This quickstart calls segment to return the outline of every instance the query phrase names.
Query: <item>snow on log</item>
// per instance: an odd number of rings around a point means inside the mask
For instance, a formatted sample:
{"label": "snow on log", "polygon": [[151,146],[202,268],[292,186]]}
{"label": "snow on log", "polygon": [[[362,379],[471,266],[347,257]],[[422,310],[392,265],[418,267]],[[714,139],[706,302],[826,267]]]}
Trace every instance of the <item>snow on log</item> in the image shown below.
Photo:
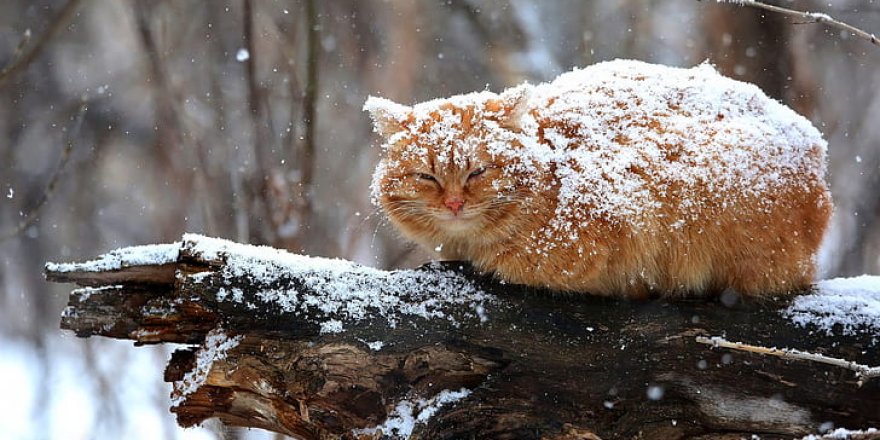
{"label": "snow on log", "polygon": [[462,263],[433,263],[414,270],[382,271],[345,261],[297,255],[274,249],[187,234],[179,243],[124,248],[83,263],[45,265],[48,281],[76,283],[60,325],[82,337],[101,336],[133,340],[137,345],[173,342],[191,345],[174,353],[165,372],[165,380],[174,384],[170,402],[181,426],[190,426],[216,416],[229,425],[256,427],[304,439],[405,438],[438,439],[467,438],[581,439],[656,438],[820,438],[850,431],[853,438],[879,438],[880,414],[880,380],[873,373],[880,364],[878,349],[880,276],[827,281],[801,296],[751,303],[711,300],[663,301],[624,301],[584,296],[562,296],[525,287],[502,284],[476,274]]}

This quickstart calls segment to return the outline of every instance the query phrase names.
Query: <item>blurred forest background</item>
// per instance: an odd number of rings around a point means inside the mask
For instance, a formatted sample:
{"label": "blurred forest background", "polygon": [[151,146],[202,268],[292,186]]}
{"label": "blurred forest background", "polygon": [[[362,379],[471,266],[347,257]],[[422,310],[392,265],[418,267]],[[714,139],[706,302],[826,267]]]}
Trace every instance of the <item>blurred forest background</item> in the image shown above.
{"label": "blurred forest background", "polygon": [[[697,0],[546,1],[276,0],[192,1],[172,0],[4,0],[0,5],[0,375],[0,438],[216,438],[218,429],[179,430],[167,410],[170,386],[160,380],[167,349],[139,348],[113,341],[76,339],[57,330],[69,287],[45,284],[41,272],[44,261],[82,260],[120,246],[175,241],[186,231],[287,248],[314,255],[340,257],[383,268],[415,265],[430,257],[399,241],[370,204],[367,187],[378,153],[363,103],[370,93],[407,103],[489,88],[495,92],[523,81],[542,82],[572,68],[618,57],[689,67],[709,59],[727,76],[756,83],[767,93],[811,119],[830,142],[830,179],[837,210],[821,259],[822,277],[880,272],[880,48],[834,29],[750,8]],[[803,10],[821,11],[868,31],[880,32],[880,0],[801,0],[775,3]],[[256,438],[264,434],[233,431],[222,436]]]}

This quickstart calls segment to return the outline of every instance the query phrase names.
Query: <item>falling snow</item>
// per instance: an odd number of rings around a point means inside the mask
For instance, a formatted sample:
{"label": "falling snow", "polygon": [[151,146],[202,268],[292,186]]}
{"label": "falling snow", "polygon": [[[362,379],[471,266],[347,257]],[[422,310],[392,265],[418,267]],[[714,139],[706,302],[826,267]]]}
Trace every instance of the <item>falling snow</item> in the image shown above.
{"label": "falling snow", "polygon": [[236,55],[236,59],[238,62],[242,62],[246,61],[250,58],[250,54],[248,50],[244,48],[240,48],[237,52]]}

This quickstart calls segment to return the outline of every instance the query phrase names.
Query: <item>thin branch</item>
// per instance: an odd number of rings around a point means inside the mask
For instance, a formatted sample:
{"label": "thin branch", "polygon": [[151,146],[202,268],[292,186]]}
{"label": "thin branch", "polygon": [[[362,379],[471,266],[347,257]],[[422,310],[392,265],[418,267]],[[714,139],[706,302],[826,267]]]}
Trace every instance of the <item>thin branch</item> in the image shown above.
{"label": "thin branch", "polygon": [[749,6],[774,12],[802,19],[807,23],[821,23],[825,25],[853,33],[858,37],[868,41],[875,45],[880,46],[880,40],[876,35],[835,19],[829,15],[824,13],[800,11],[768,4],[755,0],[716,0],[721,3],[730,3],[745,6]]}
{"label": "thin branch", "polygon": [[78,134],[88,107],[88,103],[83,101],[80,105],[77,113],[73,120],[73,125],[66,131],[63,151],[62,149],[60,164],[50,178],[49,182],[36,204],[25,217],[20,221],[16,227],[0,236],[0,243],[17,236],[27,229],[39,218],[39,214],[42,209],[51,198],[56,190],[59,179],[63,171],[66,167],[72,155],[72,151],[74,146],[74,140]]}
{"label": "thin branch", "polygon": [[0,71],[0,84],[27,68],[41,53],[51,39],[60,31],[73,15],[82,0],[69,0],[30,49],[20,57],[25,41],[30,38],[29,31],[25,32],[25,39],[16,50],[16,54],[12,62]]}
{"label": "thin branch", "polygon": [[[302,163],[302,181],[303,191],[307,191],[312,182],[314,164],[316,121],[316,102],[318,86],[319,39],[320,37],[318,19],[315,0],[306,0],[305,5],[306,10],[307,40],[308,57],[304,101],[303,118],[305,123],[305,127]],[[305,202],[308,203],[308,197]]]}
{"label": "thin branch", "polygon": [[248,103],[253,129],[254,152],[257,159],[256,160],[262,180],[261,187],[265,186],[265,182],[268,178],[269,159],[266,154],[267,142],[265,131],[261,125],[264,119],[260,111],[261,107],[261,93],[257,78],[257,70],[256,60],[257,52],[254,31],[254,5],[252,0],[243,0],[243,41],[248,54],[245,62],[248,91]]}
{"label": "thin branch", "polygon": [[785,359],[809,361],[831,365],[854,371],[859,380],[858,381],[859,387],[872,378],[880,377],[880,367],[872,367],[855,362],[802,351],[794,349],[780,348],[771,348],[751,345],[738,342],[732,342],[720,337],[713,337],[709,338],[701,336],[697,336],[695,340],[699,343],[710,345],[714,347],[719,347],[778,357]]}
{"label": "thin branch", "polygon": [[19,43],[13,53],[12,57],[13,63],[20,58],[25,48],[30,41],[32,36],[31,28],[27,28],[23,34],[21,39]]}
{"label": "thin branch", "polygon": [[[304,95],[304,92],[297,77],[297,71],[295,63],[288,61],[285,65],[287,70],[288,84],[288,91],[290,98],[290,112],[288,122],[282,142],[284,149],[285,157],[289,159],[292,163],[296,163],[296,151],[299,127],[297,120],[298,114],[301,110],[301,99]],[[284,43],[278,46],[287,60],[295,60],[297,56],[295,51],[297,44],[296,36],[297,32],[297,19],[292,20],[290,29],[282,33],[282,38],[285,38]]]}
{"label": "thin branch", "polygon": [[173,148],[183,142],[182,131],[182,117],[173,101],[174,97],[168,81],[168,73],[160,56],[161,52],[157,45],[157,41],[150,28],[150,18],[148,9],[150,2],[133,1],[132,5],[134,9],[137,30],[140,36],[140,41],[148,63],[148,69],[145,78],[152,88],[154,121],[157,127],[156,149],[159,159],[166,171],[170,173],[176,170],[179,158]]}

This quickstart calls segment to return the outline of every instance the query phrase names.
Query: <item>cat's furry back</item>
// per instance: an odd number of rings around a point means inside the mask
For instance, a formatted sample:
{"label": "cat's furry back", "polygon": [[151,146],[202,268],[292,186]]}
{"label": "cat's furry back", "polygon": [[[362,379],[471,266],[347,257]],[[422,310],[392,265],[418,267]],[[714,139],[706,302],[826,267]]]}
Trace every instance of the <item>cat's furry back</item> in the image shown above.
{"label": "cat's furry back", "polygon": [[365,105],[384,141],[384,155],[373,177],[373,198],[403,235],[449,258],[464,259],[506,281],[561,290],[625,296],[704,294],[729,288],[754,296],[789,292],[809,286],[815,271],[814,259],[833,207],[824,179],[826,142],[807,120],[762,93],[757,87],[723,77],[707,64],[686,70],[620,59],[569,72],[551,82],[534,86],[525,84],[499,94],[483,92],[436,100],[409,107],[372,97]]}

